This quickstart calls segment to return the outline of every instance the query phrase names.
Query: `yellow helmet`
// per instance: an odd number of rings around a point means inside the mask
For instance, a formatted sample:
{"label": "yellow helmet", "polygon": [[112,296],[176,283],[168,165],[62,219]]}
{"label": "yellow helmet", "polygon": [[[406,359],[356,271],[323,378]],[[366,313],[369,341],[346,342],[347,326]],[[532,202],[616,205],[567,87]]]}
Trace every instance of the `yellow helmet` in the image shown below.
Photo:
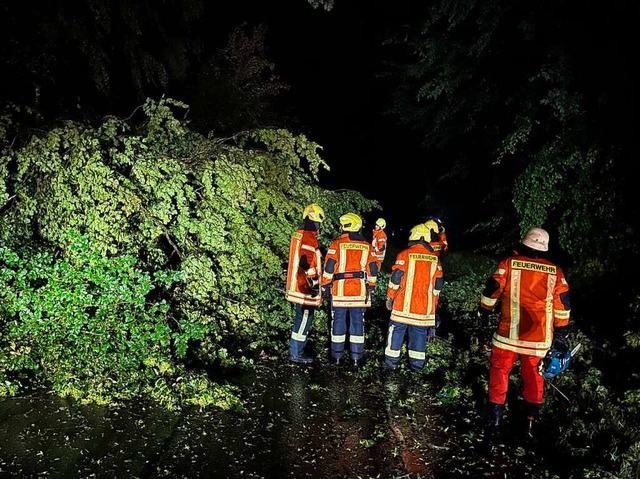
{"label": "yellow helmet", "polygon": [[324,220],[325,214],[323,209],[319,205],[312,203],[307,206],[304,210],[303,215],[303,219],[308,218],[312,221],[322,223]]}
{"label": "yellow helmet", "polygon": [[409,240],[412,241],[416,241],[422,239],[428,242],[431,240],[431,229],[426,226],[427,225],[422,223],[413,227],[410,231]]}
{"label": "yellow helmet", "polygon": [[386,226],[386,221],[382,218],[378,218],[375,223],[378,226],[382,229],[384,229]]}
{"label": "yellow helmet", "polygon": [[437,234],[439,231],[439,227],[438,223],[434,220],[427,220],[423,225],[431,231]]}
{"label": "yellow helmet", "polygon": [[363,223],[361,217],[354,213],[346,213],[340,217],[339,221],[343,230],[349,232],[358,232],[362,227]]}

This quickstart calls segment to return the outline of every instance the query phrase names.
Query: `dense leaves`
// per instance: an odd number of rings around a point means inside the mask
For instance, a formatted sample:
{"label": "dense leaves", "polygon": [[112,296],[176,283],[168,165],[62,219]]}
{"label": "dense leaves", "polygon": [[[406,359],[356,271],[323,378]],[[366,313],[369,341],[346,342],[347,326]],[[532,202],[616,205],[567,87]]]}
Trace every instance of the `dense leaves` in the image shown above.
{"label": "dense leaves", "polygon": [[65,259],[56,259],[48,251],[24,250],[26,258],[6,248],[0,248],[0,291],[2,323],[0,363],[2,367],[0,392],[15,394],[20,381],[33,376],[63,397],[67,396],[83,402],[106,404],[147,395],[171,408],[181,403],[241,408],[230,388],[213,384],[204,376],[195,375],[173,361],[170,345],[181,333],[170,328],[167,303],[162,299],[148,304],[146,299],[157,282],[169,287],[180,275],[158,272],[154,278],[136,268],[136,259],[124,256],[108,258],[92,247],[88,240],[71,231]]}
{"label": "dense leaves", "polygon": [[[328,166],[317,154],[318,146],[303,136],[294,136],[286,130],[252,131],[227,142],[206,138],[192,131],[175,117],[171,108],[181,109],[187,106],[170,100],[145,102],[137,125],[109,117],[96,127],[71,122],[30,138],[3,156],[2,196],[8,200],[0,224],[1,243],[27,261],[33,254],[68,261],[76,256],[69,241],[69,231],[78,231],[107,265],[87,279],[111,285],[107,263],[117,267],[120,257],[135,258],[141,271],[179,280],[137,286],[133,278],[129,296],[137,298],[140,318],[156,318],[162,303],[163,324],[157,344],[171,370],[181,363],[212,370],[251,362],[259,353],[283,349],[290,326],[290,305],[283,299],[284,273],[291,231],[298,226],[304,206],[311,201],[324,205],[330,219],[323,231],[325,239],[336,234],[337,217],[346,211],[366,212],[377,204],[352,191],[339,193],[322,190],[315,181],[319,170]],[[64,318],[57,297],[69,293],[65,287],[52,288],[47,274],[35,290],[39,311],[7,310],[1,321],[5,325],[14,320],[29,322],[31,315],[60,317],[62,330],[89,327],[101,318],[93,297],[83,293],[84,285],[69,284],[80,319]],[[57,345],[77,371],[86,362],[100,361],[89,348],[74,340]],[[115,354],[104,366],[104,372],[90,380],[108,391],[117,390],[120,380],[109,375],[120,362]],[[125,334],[114,338],[136,340],[127,347],[143,351],[153,337]],[[45,350],[53,346],[48,342],[38,342],[41,357],[62,356]],[[14,274],[29,274],[30,267],[18,266]],[[21,284],[8,284],[20,289],[5,292],[20,297]],[[75,389],[88,393],[87,383]],[[134,392],[123,385],[126,397]],[[118,317],[119,310],[105,307]],[[32,335],[46,332],[27,329]],[[47,267],[61,268],[55,261]],[[35,365],[21,361],[23,368]]]}

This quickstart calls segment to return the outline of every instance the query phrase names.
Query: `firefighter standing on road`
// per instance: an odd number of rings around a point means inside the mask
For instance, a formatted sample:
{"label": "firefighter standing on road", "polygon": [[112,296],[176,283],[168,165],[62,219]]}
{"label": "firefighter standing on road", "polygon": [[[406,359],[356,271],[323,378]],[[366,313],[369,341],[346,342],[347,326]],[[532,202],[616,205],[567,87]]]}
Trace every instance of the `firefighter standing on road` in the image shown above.
{"label": "firefighter standing on road", "polygon": [[437,303],[444,283],[442,270],[438,256],[430,245],[432,231],[423,224],[417,224],[410,232],[408,246],[397,255],[388,284],[386,306],[391,312],[385,352],[385,365],[390,369],[396,369],[400,361],[400,355],[405,336],[408,332],[408,353],[410,366],[414,370],[421,370],[424,366],[428,330],[435,327]]}
{"label": "firefighter standing on road", "polygon": [[365,344],[364,317],[366,309],[371,306],[371,294],[377,283],[378,268],[372,246],[361,233],[362,219],[355,213],[347,213],[340,217],[341,235],[331,243],[327,251],[322,279],[323,296],[332,300],[331,344],[331,359],[334,364],[340,364],[344,354],[347,330],[347,312],[349,316],[349,345],[352,364],[356,369],[362,365]]}
{"label": "firefighter standing on road", "polygon": [[522,395],[525,402],[526,426],[529,436],[543,401],[543,378],[538,371],[539,364],[554,342],[566,342],[566,330],[570,316],[570,302],[569,287],[562,269],[547,259],[549,235],[543,228],[532,228],[524,236],[512,255],[499,262],[496,272],[489,277],[482,293],[478,316],[486,323],[497,302],[501,301],[497,327],[492,339],[488,392],[489,406],[487,440],[495,435],[501,425],[504,412],[510,373],[517,358],[520,358],[520,371],[523,388]]}
{"label": "firefighter standing on road", "polygon": [[382,218],[378,218],[375,223],[374,229],[372,235],[372,243],[373,249],[377,259],[378,271],[379,273],[381,271],[383,262],[386,254],[387,242],[387,235],[384,229],[386,228],[386,221]]}
{"label": "firefighter standing on road", "polygon": [[308,333],[313,321],[315,311],[322,301],[320,293],[320,278],[322,274],[322,258],[317,238],[319,230],[325,216],[323,209],[318,204],[311,204],[304,209],[302,225],[292,235],[290,247],[287,277],[286,299],[294,304],[296,313],[290,342],[289,355],[289,360],[296,363],[308,364],[313,362],[313,358],[305,354],[304,350],[307,340]]}

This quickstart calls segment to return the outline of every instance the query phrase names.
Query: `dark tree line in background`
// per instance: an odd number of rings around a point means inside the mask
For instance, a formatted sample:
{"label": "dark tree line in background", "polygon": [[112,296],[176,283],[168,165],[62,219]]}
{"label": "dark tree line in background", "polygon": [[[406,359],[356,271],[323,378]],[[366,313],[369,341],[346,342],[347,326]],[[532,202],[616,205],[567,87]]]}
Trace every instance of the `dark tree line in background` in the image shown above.
{"label": "dark tree line in background", "polygon": [[36,110],[47,122],[58,118],[94,120],[108,114],[127,115],[148,97],[173,96],[190,102],[193,125],[204,131],[216,130],[222,134],[273,123],[276,96],[287,87],[275,74],[273,64],[265,58],[264,26],[242,24],[240,20],[230,29],[224,15],[234,16],[233,12],[196,0],[150,3],[131,0],[94,0],[75,5],[58,2],[43,3],[28,1],[1,5],[0,59],[4,82],[0,98],[4,104],[8,102]]}
{"label": "dark tree line in background", "polygon": [[[448,206],[463,211],[461,229],[475,231],[484,223],[496,238],[504,231],[513,240],[527,224],[543,224],[560,233],[560,243],[567,258],[590,274],[629,264],[629,254],[636,256],[633,166],[637,151],[634,89],[637,83],[632,52],[638,10],[632,2],[614,2],[605,8],[589,3],[578,7],[568,2],[453,2],[420,5],[399,4],[383,26],[379,19],[389,7],[375,2],[369,8],[376,13],[376,27],[385,27],[386,46],[380,49],[378,76],[390,99],[379,102],[393,118],[415,131],[422,142],[429,171],[418,170],[435,196],[425,198],[424,208]],[[254,24],[241,21],[252,18],[250,5],[216,7],[200,1],[176,1],[153,4],[127,0],[94,0],[73,8],[63,3],[20,2],[3,4],[0,53],[4,85],[0,100],[33,109],[47,121],[55,119],[99,118],[107,114],[125,116],[148,97],[170,96],[190,104],[189,118],[198,131],[223,135],[254,127],[275,126],[297,127],[297,120],[282,97],[289,87],[268,55],[269,30],[253,15]],[[344,5],[312,1],[319,15],[339,15]]]}

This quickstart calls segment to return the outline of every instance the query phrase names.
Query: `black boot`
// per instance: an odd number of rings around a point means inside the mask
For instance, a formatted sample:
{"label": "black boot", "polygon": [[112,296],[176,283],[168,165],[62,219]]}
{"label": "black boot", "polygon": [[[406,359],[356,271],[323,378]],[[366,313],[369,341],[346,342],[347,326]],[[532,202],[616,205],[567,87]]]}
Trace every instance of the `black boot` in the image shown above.
{"label": "black boot", "polygon": [[488,406],[487,417],[486,415],[487,420],[485,432],[485,437],[484,446],[487,453],[491,452],[493,446],[500,436],[505,408],[504,404],[498,404],[490,402]]}

